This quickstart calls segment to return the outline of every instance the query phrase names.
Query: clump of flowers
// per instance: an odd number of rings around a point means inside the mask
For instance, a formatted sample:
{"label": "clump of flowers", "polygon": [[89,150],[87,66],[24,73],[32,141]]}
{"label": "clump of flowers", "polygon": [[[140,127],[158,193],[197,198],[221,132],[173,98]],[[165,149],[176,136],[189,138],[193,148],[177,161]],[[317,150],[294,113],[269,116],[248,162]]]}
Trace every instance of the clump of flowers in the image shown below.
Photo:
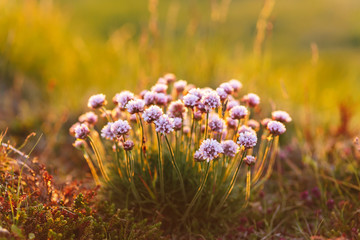
{"label": "clump of flowers", "polygon": [[[242,208],[231,204],[235,202],[245,205],[251,200],[251,187],[260,185],[269,177],[274,163],[280,135],[286,131],[285,123],[289,123],[292,118],[284,111],[274,111],[271,118],[262,119],[258,116],[259,112],[260,97],[254,93],[242,94],[242,84],[234,79],[221,84],[214,90],[210,88],[199,88],[182,80],[177,81],[174,75],[168,74],[163,77],[149,90],[144,90],[138,95],[125,91],[116,94],[112,101],[116,106],[106,107],[106,97],[101,94],[90,97],[88,106],[98,112],[89,112],[79,118],[79,123],[74,124],[70,131],[78,140],[75,145],[83,152],[95,178],[99,178],[106,187],[112,191],[113,200],[121,206],[134,208],[146,215],[156,212],[163,216],[164,225],[170,229],[176,226],[184,227],[193,223],[192,219],[197,218],[199,223],[205,219],[218,219],[225,215],[232,216]],[[101,134],[97,133],[95,129],[101,129]],[[245,181],[239,181],[245,175]],[[256,112],[251,108],[257,108]],[[242,168],[246,164],[248,168]]]}

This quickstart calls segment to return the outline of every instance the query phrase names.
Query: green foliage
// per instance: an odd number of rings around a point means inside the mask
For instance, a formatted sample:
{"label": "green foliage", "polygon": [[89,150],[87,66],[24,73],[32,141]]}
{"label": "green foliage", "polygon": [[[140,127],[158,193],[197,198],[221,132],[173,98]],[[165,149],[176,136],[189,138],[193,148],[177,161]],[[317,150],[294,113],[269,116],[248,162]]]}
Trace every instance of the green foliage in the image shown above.
{"label": "green foliage", "polygon": [[[53,183],[52,178],[47,172],[44,167],[34,162],[26,162],[31,167],[28,169],[22,169],[16,164],[10,163],[4,151],[1,156],[0,181],[1,185],[0,194],[0,206],[1,210],[0,217],[1,226],[0,237],[6,237],[6,239],[52,239],[56,240],[67,239],[125,239],[130,240],[145,239],[161,239],[160,223],[148,223],[146,219],[139,221],[135,220],[132,211],[125,209],[121,210],[115,207],[114,205],[95,197],[97,189],[89,189],[82,187],[83,183],[72,183],[64,187],[60,188]],[[19,189],[14,187],[20,182]]]}

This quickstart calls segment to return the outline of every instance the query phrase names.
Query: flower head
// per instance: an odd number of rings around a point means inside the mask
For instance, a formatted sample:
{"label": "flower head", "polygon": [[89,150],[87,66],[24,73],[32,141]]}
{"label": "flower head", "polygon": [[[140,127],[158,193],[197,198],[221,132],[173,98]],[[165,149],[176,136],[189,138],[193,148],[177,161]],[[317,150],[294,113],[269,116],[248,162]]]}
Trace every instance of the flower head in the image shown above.
{"label": "flower head", "polygon": [[249,166],[254,165],[256,160],[256,158],[254,156],[248,155],[244,158],[244,162]]}
{"label": "flower head", "polygon": [[91,112],[88,112],[84,114],[82,114],[79,118],[79,122],[83,123],[85,122],[91,125],[95,125],[97,123],[98,119],[98,117],[94,112],[90,111]]}
{"label": "flower head", "polygon": [[255,106],[259,105],[260,101],[260,97],[257,95],[253,93],[248,93],[250,94],[245,95],[243,99],[250,107],[257,107]]}
{"label": "flower head", "polygon": [[130,130],[131,128],[129,124],[126,120],[118,120],[111,124],[111,130],[113,134],[117,137],[120,137],[127,134]]}
{"label": "flower head", "polygon": [[104,94],[96,94],[98,95],[94,95],[89,98],[88,103],[88,107],[93,109],[97,109],[106,105],[107,104],[106,97]]}
{"label": "flower head", "polygon": [[249,132],[253,132],[254,131],[251,127],[244,125],[242,125],[238,131],[240,133]]}
{"label": "flower head", "polygon": [[206,112],[207,111],[211,111],[209,110],[214,109],[220,106],[221,105],[220,98],[217,92],[212,90],[208,91],[206,91],[204,95],[201,99],[201,103],[205,105]]}
{"label": "flower head", "polygon": [[80,150],[84,149],[86,145],[86,141],[85,141],[82,139],[76,139],[74,143],[73,144],[74,147]]}
{"label": "flower head", "polygon": [[240,105],[239,101],[235,100],[230,100],[227,104],[227,110],[229,110],[236,106],[239,106]]}
{"label": "flower head", "polygon": [[275,135],[279,135],[283,134],[286,130],[286,128],[284,124],[278,121],[269,121],[269,124],[268,122],[267,127],[271,134]]}
{"label": "flower head", "polygon": [[142,115],[143,119],[148,123],[150,123],[156,120],[162,115],[163,115],[163,110],[159,107],[155,105],[151,106],[147,109],[146,109]]}
{"label": "flower head", "polygon": [[239,135],[237,142],[240,146],[242,146],[246,148],[252,148],[256,145],[257,141],[257,136],[255,131],[251,130],[252,131],[240,132]]}
{"label": "flower head", "polygon": [[177,79],[176,78],[175,74],[171,73],[166,73],[168,74],[165,74],[163,78],[167,81],[168,84],[173,82]]}
{"label": "flower head", "polygon": [[115,136],[111,129],[112,123],[113,122],[109,122],[102,128],[101,132],[101,136],[106,139],[111,140],[112,140],[116,137]]}
{"label": "flower head", "polygon": [[152,91],[156,92],[157,93],[166,93],[166,92],[168,88],[169,87],[165,84],[161,83],[158,83],[152,87],[151,90]]}
{"label": "flower head", "polygon": [[158,105],[166,105],[168,101],[168,98],[166,94],[162,93],[156,93],[155,96],[155,103]]}
{"label": "flower head", "polygon": [[125,110],[126,106],[129,101],[134,99],[134,94],[132,92],[128,91],[122,91],[122,92],[115,95],[113,99],[113,102],[118,105],[121,110]]}
{"label": "flower head", "polygon": [[241,119],[246,117],[249,113],[246,107],[244,106],[233,106],[235,107],[231,108],[229,114],[232,119]]}
{"label": "flower head", "polygon": [[158,119],[154,121],[155,125],[155,130],[158,132],[165,134],[167,134],[173,131],[174,129],[174,120],[167,115],[166,114],[162,114]]}
{"label": "flower head", "polygon": [[174,124],[174,130],[179,131],[177,130],[181,130],[182,126],[182,118],[176,117],[175,117],[173,122]]}
{"label": "flower head", "polygon": [[209,127],[212,131],[217,132],[219,133],[223,131],[224,127],[225,124],[223,119],[221,119],[216,115],[212,117],[209,122]]}
{"label": "flower head", "polygon": [[220,86],[220,88],[224,89],[224,91],[228,94],[232,94],[234,91],[234,89],[230,83],[222,83]]}
{"label": "flower head", "polygon": [[90,131],[87,125],[85,124],[81,124],[77,126],[76,126],[74,130],[75,134],[75,137],[78,139],[87,139],[85,138],[89,135]]}
{"label": "flower head", "polygon": [[256,131],[258,131],[260,127],[260,126],[259,122],[253,119],[248,120],[248,123],[247,123],[249,127]]}
{"label": "flower head", "polygon": [[175,90],[179,93],[182,93],[184,91],[187,84],[187,82],[183,80],[178,80],[180,81],[176,81],[174,84],[174,86]]}
{"label": "flower head", "polygon": [[235,119],[233,119],[229,117],[226,118],[226,123],[228,127],[228,128],[235,129],[238,125],[238,123],[239,121]]}
{"label": "flower head", "polygon": [[171,102],[168,108],[168,112],[167,112],[169,116],[173,118],[176,117],[180,117],[182,118],[184,112],[185,114],[186,110],[184,103],[180,100],[175,101]]}
{"label": "flower head", "polygon": [[198,121],[202,120],[202,116],[203,112],[199,110],[196,110],[192,113],[194,114],[193,118],[194,116],[194,120]]}
{"label": "flower head", "polygon": [[145,101],[140,99],[134,99],[136,100],[131,100],[127,103],[126,107],[128,111],[130,114],[134,114],[139,113],[144,111],[145,103]]}
{"label": "flower head", "polygon": [[239,146],[232,140],[226,140],[221,143],[223,150],[224,155],[231,157],[234,157],[237,152],[238,152],[239,148]]}
{"label": "flower head", "polygon": [[267,124],[272,120],[269,118],[263,118],[265,119],[261,120],[261,125],[265,127],[266,128],[267,128]]}
{"label": "flower head", "polygon": [[231,79],[229,82],[229,83],[232,87],[234,90],[234,92],[238,92],[242,87],[242,86],[241,82],[235,79]]}
{"label": "flower head", "polygon": [[130,140],[128,140],[123,143],[123,147],[125,151],[130,151],[132,150],[134,146],[134,142]]}
{"label": "flower head", "polygon": [[216,89],[216,91],[219,96],[221,101],[223,102],[228,98],[228,94],[223,88],[219,87]]}
{"label": "flower head", "polygon": [[154,92],[149,91],[145,93],[144,96],[144,100],[146,105],[148,106],[154,104],[156,99],[156,93]]}
{"label": "flower head", "polygon": [[184,105],[187,107],[191,108],[195,107],[199,100],[200,100],[199,97],[193,94],[188,93],[188,94],[183,97]]}
{"label": "flower head", "polygon": [[292,119],[288,113],[284,111],[279,110],[277,111],[272,112],[272,119],[278,121],[285,123],[291,122],[292,120]]}
{"label": "flower head", "polygon": [[222,145],[217,141],[213,139],[207,139],[203,141],[198,151],[204,156],[202,157],[208,161],[210,161],[218,157],[223,151]]}
{"label": "flower head", "polygon": [[203,153],[199,150],[198,150],[194,153],[194,157],[193,155],[195,161],[201,162],[206,160],[205,159]]}

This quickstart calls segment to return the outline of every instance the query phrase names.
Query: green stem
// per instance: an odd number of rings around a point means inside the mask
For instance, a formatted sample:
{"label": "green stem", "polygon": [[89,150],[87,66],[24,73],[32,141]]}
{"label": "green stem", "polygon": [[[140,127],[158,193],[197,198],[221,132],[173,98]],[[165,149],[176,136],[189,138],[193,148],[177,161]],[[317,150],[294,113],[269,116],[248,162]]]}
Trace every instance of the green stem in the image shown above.
{"label": "green stem", "polygon": [[186,162],[188,162],[190,150],[192,141],[192,137],[194,129],[195,121],[194,116],[194,112],[192,115],[192,121],[190,135],[188,141],[188,147],[186,151]]}
{"label": "green stem", "polygon": [[161,144],[160,137],[158,133],[156,133],[157,137],[158,147],[159,154],[158,155],[158,169],[160,177],[160,186],[161,198],[163,202],[164,200],[165,195],[164,190],[164,175],[163,175],[162,154]]}
{"label": "green stem", "polygon": [[195,204],[197,200],[200,196],[203,190],[209,174],[209,170],[210,162],[207,162],[205,173],[204,177],[197,191],[189,205],[183,217],[183,221],[185,221],[190,211]]}
{"label": "green stem", "polygon": [[133,160],[131,160],[131,152],[127,153],[127,151],[125,151],[125,153],[129,169],[129,176],[130,186],[132,191],[135,198],[139,203],[140,199],[140,198],[135,186],[134,179],[134,167]]}
{"label": "green stem", "polygon": [[216,206],[215,212],[217,212],[223,205],[232,191],[233,188],[235,184],[237,176],[242,164],[244,158],[246,154],[246,150],[243,150],[243,153],[241,158],[236,169],[234,174],[228,187],[225,193],[225,194],[217,207]]}
{"label": "green stem", "polygon": [[175,169],[177,173],[178,177],[180,181],[181,188],[184,196],[185,202],[186,200],[186,193],[182,176],[181,172],[176,162],[176,159],[175,159],[173,151],[169,141],[166,135],[164,135],[166,142],[172,158],[172,162]]}
{"label": "green stem", "polygon": [[206,114],[206,120],[205,129],[205,133],[204,137],[205,135],[204,139],[207,139],[208,135],[207,137],[208,133],[208,127],[209,115],[209,111],[207,111]]}

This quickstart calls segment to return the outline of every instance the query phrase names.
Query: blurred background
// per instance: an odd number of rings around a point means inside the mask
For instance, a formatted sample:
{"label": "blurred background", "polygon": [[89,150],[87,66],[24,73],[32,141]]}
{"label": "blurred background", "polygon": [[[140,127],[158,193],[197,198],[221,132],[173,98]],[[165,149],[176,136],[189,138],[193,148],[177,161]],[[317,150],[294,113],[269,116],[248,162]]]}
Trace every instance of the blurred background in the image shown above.
{"label": "blurred background", "polygon": [[134,1],[114,0],[0,0],[0,131],[8,130],[8,136],[19,142],[32,132],[44,134],[36,149],[41,153],[41,158],[56,166],[60,163],[64,166],[56,171],[70,172],[74,164],[85,165],[81,158],[71,145],[73,139],[68,134],[68,128],[86,108],[88,96],[97,93],[104,93],[111,99],[114,94],[125,89],[138,92],[151,85],[166,72],[173,72],[179,78],[202,87],[206,86],[215,87],[222,82],[236,77],[244,84],[244,94],[250,90],[262,96],[262,107],[268,111],[275,108],[289,111],[293,117],[295,128],[294,135],[302,136],[304,129],[315,134],[340,124],[344,119],[352,117],[352,121],[347,121],[345,128],[354,128],[360,119],[360,52],[360,0],[214,0],[204,1],[182,0],[138,0]]}

